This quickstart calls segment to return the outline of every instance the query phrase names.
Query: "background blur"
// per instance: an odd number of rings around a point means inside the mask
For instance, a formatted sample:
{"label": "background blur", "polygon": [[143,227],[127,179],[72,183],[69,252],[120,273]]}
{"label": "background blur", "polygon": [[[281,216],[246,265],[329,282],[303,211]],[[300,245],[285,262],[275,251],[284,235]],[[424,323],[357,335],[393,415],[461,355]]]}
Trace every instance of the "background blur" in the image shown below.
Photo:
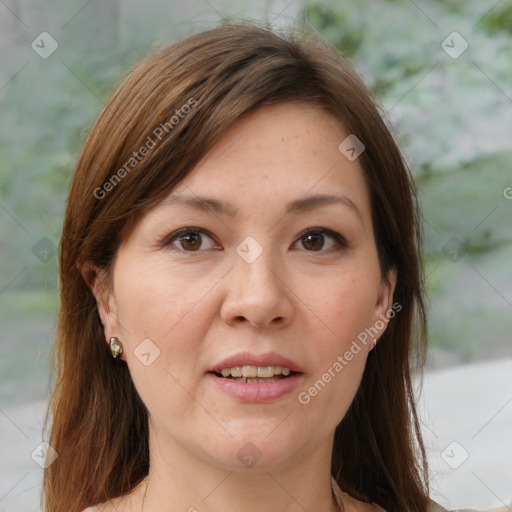
{"label": "background blur", "polygon": [[292,0],[258,1],[190,0],[185,3],[156,0],[138,2],[131,0],[55,0],[43,3],[32,0],[0,0],[0,328],[0,511],[36,511],[41,475],[41,427],[50,383],[48,358],[55,327],[58,302],[57,251],[67,191],[78,152],[92,123],[111,92],[132,66],[156,47],[227,20],[258,20],[277,28],[299,23],[319,32],[347,55],[376,95],[416,175],[423,209],[425,236],[425,266],[430,302],[430,354],[421,397],[422,415],[431,464],[433,497],[446,507],[512,506],[512,347],[511,342],[512,262],[512,5],[511,1],[371,0],[348,1]]}

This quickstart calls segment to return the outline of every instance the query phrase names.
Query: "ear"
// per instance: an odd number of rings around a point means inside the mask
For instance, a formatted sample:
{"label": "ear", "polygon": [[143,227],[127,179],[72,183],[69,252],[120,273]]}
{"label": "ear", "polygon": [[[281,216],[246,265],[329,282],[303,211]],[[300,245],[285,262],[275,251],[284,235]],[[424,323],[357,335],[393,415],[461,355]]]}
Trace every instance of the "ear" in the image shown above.
{"label": "ear", "polygon": [[[377,333],[374,338],[378,341],[386,329],[390,319],[395,315],[395,306],[393,303],[393,297],[396,285],[397,277],[397,270],[394,268],[389,271],[387,275],[382,277],[380,287],[379,293],[376,304],[373,322],[374,329],[378,332]],[[401,305],[396,304],[396,312],[400,311]]]}
{"label": "ear", "polygon": [[109,344],[111,336],[112,337],[120,334],[120,324],[118,319],[117,308],[110,277],[106,269],[100,268],[96,266],[91,262],[87,261],[80,267],[80,271],[83,278],[96,300],[99,314],[104,330],[106,344]]}

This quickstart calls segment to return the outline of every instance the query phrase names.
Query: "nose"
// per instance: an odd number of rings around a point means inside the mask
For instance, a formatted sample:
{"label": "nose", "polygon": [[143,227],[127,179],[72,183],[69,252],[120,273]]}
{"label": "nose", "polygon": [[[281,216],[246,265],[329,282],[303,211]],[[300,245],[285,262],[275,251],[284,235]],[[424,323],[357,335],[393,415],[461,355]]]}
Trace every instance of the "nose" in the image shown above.
{"label": "nose", "polygon": [[225,284],[226,288],[226,295],[222,305],[220,314],[222,319],[231,326],[237,326],[245,323],[260,328],[282,328],[288,326],[293,321],[294,309],[292,299],[293,293],[282,277],[284,273],[278,269],[275,262],[264,251],[256,260],[250,263],[235,255],[234,269],[228,274]]}

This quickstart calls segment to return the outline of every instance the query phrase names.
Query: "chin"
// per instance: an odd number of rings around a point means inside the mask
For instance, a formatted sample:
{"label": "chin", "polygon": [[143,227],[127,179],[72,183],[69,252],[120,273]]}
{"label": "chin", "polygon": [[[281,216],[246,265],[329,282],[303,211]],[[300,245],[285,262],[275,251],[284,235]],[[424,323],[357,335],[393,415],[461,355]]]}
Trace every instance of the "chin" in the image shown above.
{"label": "chin", "polygon": [[238,423],[236,431],[229,430],[233,437],[225,438],[216,444],[217,451],[212,452],[212,447],[205,447],[209,457],[215,461],[217,465],[229,471],[242,472],[251,471],[255,472],[278,471],[297,463],[295,459],[298,455],[298,447],[304,448],[308,443],[305,434],[285,428],[276,421],[260,422],[260,426],[255,426],[253,421],[250,425]]}

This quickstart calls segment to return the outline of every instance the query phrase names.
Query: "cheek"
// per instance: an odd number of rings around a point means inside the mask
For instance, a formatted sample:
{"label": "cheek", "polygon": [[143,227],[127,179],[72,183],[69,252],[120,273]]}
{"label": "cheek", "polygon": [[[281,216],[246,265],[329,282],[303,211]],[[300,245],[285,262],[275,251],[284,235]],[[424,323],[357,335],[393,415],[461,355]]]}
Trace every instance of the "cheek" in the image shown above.
{"label": "cheek", "polygon": [[314,419],[318,428],[328,431],[333,430],[345,415],[351,404],[360,384],[366,361],[366,352],[362,351],[357,354],[353,354],[349,361],[344,354],[335,355],[318,373],[307,380],[298,395],[298,401],[302,406],[304,414]]}
{"label": "cheek", "polygon": [[182,413],[191,406],[190,394],[184,390],[194,390],[195,384],[194,380],[203,369],[197,367],[200,360],[202,341],[206,335],[215,309],[208,291],[213,288],[217,279],[206,273],[202,276],[193,278],[152,264],[151,271],[135,272],[136,265],[125,265],[115,274],[116,284],[115,295],[126,361],[136,388],[150,411],[159,411],[163,405],[163,396],[167,404],[173,403],[173,413],[178,414]]}
{"label": "cheek", "polygon": [[[217,280],[212,273],[204,272],[191,276],[182,270],[178,272],[172,268],[168,268],[157,260],[150,269],[143,271],[136,271],[137,265],[126,266],[116,277],[119,284],[116,288],[116,302],[118,306],[119,319],[131,344],[136,343],[145,338],[149,338],[159,345],[165,346],[171,338],[174,344],[185,338],[190,339],[190,331],[198,331],[205,322],[198,321],[199,317],[204,319],[205,310],[208,306],[208,292],[213,289]],[[138,268],[148,268],[146,262]]]}
{"label": "cheek", "polygon": [[371,338],[364,336],[365,329],[372,325],[380,282],[380,273],[378,266],[362,261],[360,265],[347,265],[344,271],[327,280],[313,292],[304,288],[303,292],[308,294],[306,303],[311,305],[311,317],[316,319],[315,324],[320,326],[314,341],[314,350],[310,350],[309,354],[315,371],[305,382],[299,392],[298,401],[304,407],[303,411],[316,420],[319,429],[334,428],[346,413],[358,389],[364,370],[369,349],[372,345]]}
{"label": "cheek", "polygon": [[367,328],[371,326],[374,319],[376,305],[378,298],[380,282],[380,274],[378,269],[373,265],[363,263],[361,264],[348,266],[336,275],[332,275],[316,285],[313,290],[309,287],[304,287],[303,292],[312,311],[325,333],[323,337],[325,341],[317,346],[321,351],[330,355],[343,353],[360,334]]}

